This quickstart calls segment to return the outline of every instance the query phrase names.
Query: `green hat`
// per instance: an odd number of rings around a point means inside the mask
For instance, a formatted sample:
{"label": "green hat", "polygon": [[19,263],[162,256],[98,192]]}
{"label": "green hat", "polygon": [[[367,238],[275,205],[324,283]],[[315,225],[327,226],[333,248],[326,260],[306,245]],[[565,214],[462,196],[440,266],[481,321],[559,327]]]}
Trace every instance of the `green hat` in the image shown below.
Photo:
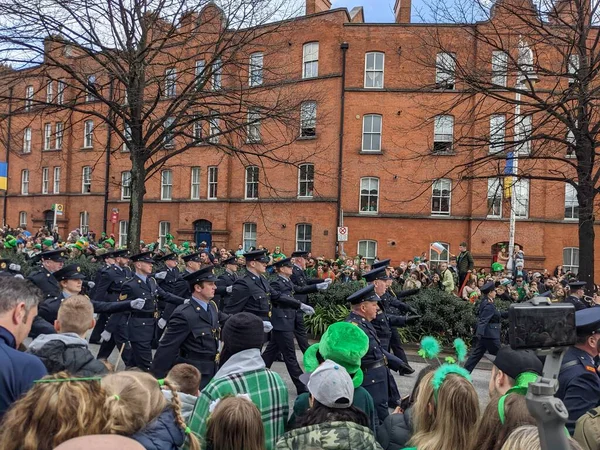
{"label": "green hat", "polygon": [[113,247],[114,247],[115,243],[114,239],[110,238],[104,241],[104,243],[108,243],[109,244]]}
{"label": "green hat", "polygon": [[53,239],[44,239],[42,242],[43,245],[49,247],[53,246],[54,244],[54,243]]}
{"label": "green hat", "polygon": [[351,376],[353,380],[353,384],[356,389],[363,383],[364,375],[361,369],[361,361],[363,357],[367,352],[369,347],[369,339],[364,331],[356,325],[348,322],[338,322],[329,326],[323,335],[319,343],[311,345],[305,352],[303,361],[306,372],[313,372],[320,364],[318,353],[323,360],[331,360],[343,366]]}
{"label": "green hat", "polygon": [[36,249],[40,249],[43,247],[39,244],[35,244],[33,247]]}
{"label": "green hat", "polygon": [[500,272],[504,270],[504,266],[500,263],[498,262],[494,262],[491,268],[493,272]]}
{"label": "green hat", "polygon": [[17,246],[17,241],[15,237],[9,234],[9,235],[6,236],[4,244],[5,248],[13,248]]}

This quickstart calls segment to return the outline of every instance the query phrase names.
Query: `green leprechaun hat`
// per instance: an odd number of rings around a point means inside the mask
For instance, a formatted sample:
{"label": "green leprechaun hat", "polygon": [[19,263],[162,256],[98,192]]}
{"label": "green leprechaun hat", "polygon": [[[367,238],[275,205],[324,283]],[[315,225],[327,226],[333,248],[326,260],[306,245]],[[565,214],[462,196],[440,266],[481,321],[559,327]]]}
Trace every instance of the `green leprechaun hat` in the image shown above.
{"label": "green leprechaun hat", "polygon": [[338,322],[329,326],[323,335],[319,343],[311,345],[306,351],[303,357],[304,367],[307,372],[313,372],[325,360],[331,360],[339,364],[344,367],[353,379],[353,384],[355,388],[359,387],[363,381],[364,375],[361,368],[361,361],[363,357],[367,352],[369,347],[369,339],[362,329],[355,325],[347,322]]}

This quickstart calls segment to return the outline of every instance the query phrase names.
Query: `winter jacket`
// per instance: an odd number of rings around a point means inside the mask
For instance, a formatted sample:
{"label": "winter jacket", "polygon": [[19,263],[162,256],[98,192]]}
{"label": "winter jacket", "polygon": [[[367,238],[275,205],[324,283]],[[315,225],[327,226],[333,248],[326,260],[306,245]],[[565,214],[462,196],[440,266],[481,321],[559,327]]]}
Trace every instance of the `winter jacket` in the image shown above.
{"label": "winter jacket", "polygon": [[177,450],[184,444],[185,438],[184,430],[180,428],[176,421],[175,415],[171,407],[167,407],[159,416],[147,425],[144,429],[131,436],[131,438],[138,442],[147,450]]}
{"label": "winter jacket", "polygon": [[66,371],[73,375],[84,377],[103,375],[109,372],[104,364],[95,358],[88,348],[88,344],[86,340],[74,333],[65,333],[63,334],[41,335],[32,341],[29,347],[28,352],[38,357],[42,362],[50,374],[56,373],[62,371]]}
{"label": "winter jacket", "polygon": [[338,421],[334,422],[328,422],[297,429],[284,434],[277,443],[276,450],[302,450],[310,448],[325,450],[382,450],[381,446],[377,443],[374,436],[371,431],[367,428],[351,422],[345,422]]}
{"label": "winter jacket", "polygon": [[413,432],[413,410],[411,406],[402,414],[390,414],[384,421],[377,431],[377,440],[384,450],[396,450],[404,448],[412,436]]}
{"label": "winter jacket", "polygon": [[[188,422],[194,409],[195,404],[197,400],[197,396],[195,396],[181,392],[177,392],[181,405],[181,414],[183,418],[186,423]],[[168,401],[171,403],[172,395],[170,390],[162,390],[163,394]]]}

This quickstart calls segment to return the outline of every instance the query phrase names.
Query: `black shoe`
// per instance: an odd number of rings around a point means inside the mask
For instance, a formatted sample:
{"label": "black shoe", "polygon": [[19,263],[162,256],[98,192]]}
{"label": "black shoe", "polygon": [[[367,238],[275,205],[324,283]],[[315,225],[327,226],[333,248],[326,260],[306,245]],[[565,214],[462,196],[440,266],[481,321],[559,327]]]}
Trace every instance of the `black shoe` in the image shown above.
{"label": "black shoe", "polygon": [[405,363],[403,362],[398,372],[401,376],[414,374],[413,373],[416,371],[407,363]]}

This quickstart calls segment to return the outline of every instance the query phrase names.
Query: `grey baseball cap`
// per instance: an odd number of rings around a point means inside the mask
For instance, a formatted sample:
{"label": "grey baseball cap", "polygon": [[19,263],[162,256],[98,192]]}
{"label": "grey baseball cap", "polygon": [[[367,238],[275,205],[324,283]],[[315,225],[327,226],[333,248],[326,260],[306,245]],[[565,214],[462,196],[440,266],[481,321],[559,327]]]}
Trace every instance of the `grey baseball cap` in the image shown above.
{"label": "grey baseball cap", "polygon": [[332,408],[347,408],[351,406],[353,402],[354,390],[352,379],[345,368],[331,360],[326,360],[313,372],[304,374],[299,378],[307,387],[313,398],[325,406]]}

